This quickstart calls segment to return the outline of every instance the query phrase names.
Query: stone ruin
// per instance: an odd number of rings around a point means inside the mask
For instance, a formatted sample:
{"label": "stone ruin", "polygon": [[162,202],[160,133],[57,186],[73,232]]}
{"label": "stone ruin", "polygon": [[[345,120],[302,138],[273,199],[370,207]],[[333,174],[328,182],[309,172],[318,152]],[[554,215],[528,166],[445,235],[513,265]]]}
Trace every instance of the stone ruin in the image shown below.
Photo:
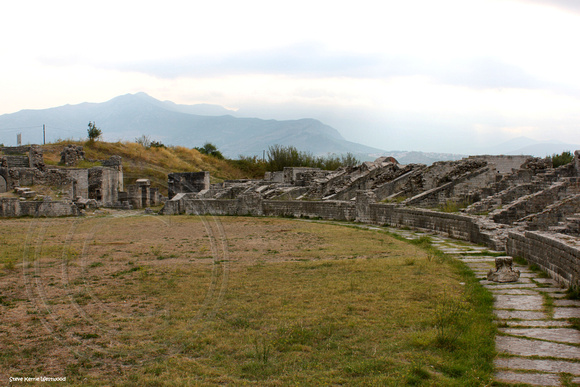
{"label": "stone ruin", "polygon": [[85,153],[82,146],[81,146],[71,144],[66,146],[60,153],[61,157],[60,164],[64,165],[68,167],[76,167],[81,160],[84,160]]}
{"label": "stone ruin", "polygon": [[511,282],[517,282],[520,276],[520,271],[513,269],[513,258],[508,256],[505,257],[497,257],[495,260],[495,270],[490,270],[487,275],[487,279],[490,281],[502,283]]}
{"label": "stone ruin", "polygon": [[[173,173],[168,176],[168,188],[170,200],[166,201],[147,179],[140,179],[124,188],[121,158],[116,156],[100,161],[101,166],[86,169],[45,166],[41,147],[25,147],[3,148],[0,157],[0,193],[16,189],[20,198],[0,198],[0,216],[43,215],[51,216],[80,214],[81,209],[102,206],[121,208],[146,208],[165,201],[161,214],[206,213],[221,215],[291,216],[354,221],[418,228],[439,232],[456,238],[484,244],[493,249],[529,259],[544,269],[553,277],[564,283],[580,283],[580,151],[576,151],[573,163],[556,168],[552,167],[551,160],[526,156],[473,156],[457,161],[438,162],[428,166],[421,164],[401,165],[391,158],[381,157],[374,161],[330,171],[313,168],[286,168],[282,171],[266,173],[263,179],[249,180],[229,180],[211,185],[209,172]],[[51,198],[41,197],[28,187],[35,185],[60,186],[65,205],[57,205]],[[508,263],[499,260],[497,269],[489,277],[500,281],[515,275]],[[64,163],[72,163],[84,156],[80,147],[68,147],[63,152]]]}
{"label": "stone ruin", "polygon": [[[144,208],[161,204],[165,199],[160,194],[158,188],[151,187],[148,180],[144,183],[139,179],[135,185],[128,186],[128,191],[124,190],[122,161],[120,156],[112,156],[107,160],[88,160],[102,165],[89,168],[74,168],[85,156],[82,146],[66,145],[61,154],[61,164],[66,167],[47,166],[44,162],[42,148],[36,145],[0,148],[0,194],[12,191],[19,197],[0,197],[0,217],[29,216],[61,216],[80,215],[82,210],[102,207],[123,208],[121,209]],[[48,187],[57,194],[54,201],[50,196],[37,194],[30,186]],[[138,186],[147,188],[134,189]]]}
{"label": "stone ruin", "polygon": [[372,162],[366,162],[356,167],[343,167],[331,172],[313,168],[287,168],[279,172],[268,172],[261,180],[227,180],[221,183],[210,185],[208,172],[169,175],[168,182],[170,199],[181,193],[187,194],[189,199],[236,199],[241,195],[254,194],[265,200],[332,201],[355,201],[360,190],[373,192],[377,202],[390,203],[408,207],[444,210],[451,208],[461,213],[484,219],[491,223],[516,227],[523,230],[555,231],[578,236],[578,219],[580,215],[580,178],[578,163],[578,150],[574,162],[558,168],[552,168],[550,159],[535,158],[530,156],[473,156],[457,161],[438,162],[428,166],[420,164],[399,165],[393,158],[380,158]]}
{"label": "stone ruin", "polygon": [[[331,172],[313,168],[286,168],[282,171],[266,173],[262,180],[230,180],[210,185],[207,173],[185,177],[178,174],[170,176],[168,184],[172,186],[172,195],[160,213],[167,214],[192,213],[207,213],[219,215],[248,215],[285,216],[355,221],[417,228],[440,232],[456,238],[486,244],[491,250],[506,251],[515,256],[521,256],[536,263],[552,276],[565,284],[580,283],[580,151],[576,151],[573,163],[556,168],[552,167],[551,159],[528,156],[471,156],[462,160],[438,162],[428,166],[421,164],[400,165],[392,158],[382,158],[353,167],[343,167]],[[509,263],[499,260],[497,270],[489,275],[491,279],[502,281],[517,278]],[[179,180],[188,184],[175,184]]]}

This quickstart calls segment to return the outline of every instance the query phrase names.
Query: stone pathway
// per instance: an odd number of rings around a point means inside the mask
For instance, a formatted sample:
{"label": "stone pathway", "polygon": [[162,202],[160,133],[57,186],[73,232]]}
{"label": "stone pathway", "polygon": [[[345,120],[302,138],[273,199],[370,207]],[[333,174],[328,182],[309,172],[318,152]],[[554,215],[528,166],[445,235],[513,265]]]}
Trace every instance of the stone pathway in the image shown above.
{"label": "stone pathway", "polygon": [[495,312],[499,333],[496,339],[496,349],[498,355],[495,361],[496,370],[495,381],[506,383],[521,383],[540,386],[561,386],[580,385],[580,331],[573,328],[570,319],[580,318],[580,301],[563,299],[565,295],[565,289],[559,287],[556,282],[524,266],[514,263],[514,267],[521,272],[520,280],[515,283],[500,284],[487,281],[486,276],[488,271],[495,266],[495,255],[481,255],[489,249],[436,235],[392,228],[387,230],[409,239],[415,239],[427,235],[431,238],[435,247],[444,252],[455,256],[467,264],[481,281],[495,296]]}

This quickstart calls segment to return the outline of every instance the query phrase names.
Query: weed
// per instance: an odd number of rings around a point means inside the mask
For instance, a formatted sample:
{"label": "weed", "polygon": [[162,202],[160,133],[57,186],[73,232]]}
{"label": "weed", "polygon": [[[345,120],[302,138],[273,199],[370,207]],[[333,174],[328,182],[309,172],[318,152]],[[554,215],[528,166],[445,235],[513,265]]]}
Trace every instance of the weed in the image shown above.
{"label": "weed", "polygon": [[567,289],[566,294],[566,298],[572,300],[579,300],[580,298],[580,286],[576,285],[572,285]]}
{"label": "weed", "polygon": [[554,310],[554,298],[550,295],[549,294],[544,292],[543,294],[542,292],[544,310],[549,317],[549,318],[553,318]]}
{"label": "weed", "polygon": [[264,364],[268,363],[271,354],[271,350],[272,346],[269,341],[262,337],[258,337],[260,338],[255,338],[253,342],[255,354],[256,359]]}
{"label": "weed", "polygon": [[4,269],[8,271],[14,271],[16,267],[15,268],[15,264],[16,260],[14,259],[9,259],[5,261],[4,265]]}
{"label": "weed", "polygon": [[434,312],[435,319],[434,323],[437,332],[436,337],[436,344],[440,347],[452,349],[454,347],[459,337],[464,330],[461,324],[461,321],[466,311],[460,301],[450,297],[445,293],[443,297],[438,304]]}
{"label": "weed", "polygon": [[468,207],[471,203],[468,201],[464,201],[458,202],[450,200],[447,200],[446,202],[438,207],[439,211],[450,213],[459,212],[461,208],[462,209]]}
{"label": "weed", "polygon": [[580,330],[580,318],[571,318],[567,320],[570,322],[572,328],[578,330]]}
{"label": "weed", "polygon": [[518,264],[524,266],[528,265],[528,261],[520,256],[514,256],[513,258],[513,262]]}
{"label": "weed", "polygon": [[411,243],[418,246],[422,248],[427,248],[431,247],[432,241],[432,240],[430,237],[426,236],[421,236],[420,238],[412,240],[409,242]]}

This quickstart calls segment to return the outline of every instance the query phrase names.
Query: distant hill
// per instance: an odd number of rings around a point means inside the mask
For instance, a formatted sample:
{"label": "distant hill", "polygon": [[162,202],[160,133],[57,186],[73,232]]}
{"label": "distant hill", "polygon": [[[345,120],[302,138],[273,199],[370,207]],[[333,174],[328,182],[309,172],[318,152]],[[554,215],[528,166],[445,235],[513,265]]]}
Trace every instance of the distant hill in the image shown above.
{"label": "distant hill", "polygon": [[428,152],[406,151],[387,151],[384,155],[394,157],[400,164],[423,164],[430,165],[438,161],[450,161],[459,160],[468,156],[459,154],[438,153]]}
{"label": "distant hill", "polygon": [[102,103],[84,103],[39,110],[23,110],[15,113],[0,115],[0,144],[15,145],[17,133],[22,133],[22,143],[43,143],[42,125],[46,124],[46,142],[53,142],[64,139],[86,140],[88,122],[93,121],[102,131],[104,140],[112,142],[119,141],[133,141],[144,134],[166,145],[178,145],[190,148],[201,146],[206,142],[212,142],[227,158],[236,158],[240,155],[261,157],[271,145],[291,145],[302,151],[308,151],[317,156],[352,153],[361,161],[368,161],[386,155],[395,157],[402,164],[417,163],[430,164],[436,161],[455,160],[464,156],[450,154],[401,151],[388,151],[345,140],[337,130],[317,120],[309,118],[294,120],[267,120],[256,118],[234,117],[235,112],[218,105],[202,104],[184,105],[158,100],[144,93],[122,95]]}
{"label": "distant hill", "polygon": [[554,154],[560,154],[565,151],[571,151],[572,153],[576,150],[580,149],[580,145],[560,142],[556,141],[539,141],[526,137],[522,136],[510,140],[488,149],[487,149],[482,153],[491,154],[520,155],[530,155],[538,157],[543,157],[550,156]]}
{"label": "distant hill", "polygon": [[[201,146],[208,141],[214,143],[226,157],[235,157],[242,155],[260,155],[273,144],[292,145],[303,151],[307,151],[317,155],[353,153],[359,156],[367,156],[371,154],[380,154],[384,151],[345,140],[337,130],[314,119],[287,120],[283,121],[254,118],[237,118],[227,114],[230,110],[214,105],[180,105],[167,101],[160,101],[144,93],[122,95],[102,103],[84,103],[41,110],[25,110],[0,116],[0,142],[12,145],[16,137],[15,130],[23,128],[23,142],[42,143],[42,125],[46,124],[48,136],[47,141],[70,138],[75,139],[86,138],[86,129],[89,121],[94,121],[102,131],[104,139],[108,141],[127,140],[131,141],[144,134],[167,145],[179,145],[187,147]],[[33,134],[27,130],[35,127]],[[5,135],[4,127],[10,129]]]}

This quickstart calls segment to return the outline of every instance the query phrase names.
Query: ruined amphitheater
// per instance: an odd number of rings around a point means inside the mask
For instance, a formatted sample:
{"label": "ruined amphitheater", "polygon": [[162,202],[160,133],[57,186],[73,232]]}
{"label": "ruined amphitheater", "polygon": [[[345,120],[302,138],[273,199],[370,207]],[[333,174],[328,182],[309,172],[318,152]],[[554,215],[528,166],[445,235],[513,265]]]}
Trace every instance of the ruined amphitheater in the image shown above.
{"label": "ruined amphitheater", "polygon": [[[67,146],[61,154],[61,167],[44,165],[41,147],[0,148],[0,217],[37,216],[80,216],[91,208],[143,209],[163,204],[159,214],[166,215],[190,214],[276,216],[351,222],[392,227],[393,231],[407,238],[415,238],[425,231],[440,234],[432,237],[433,245],[465,262],[494,294],[496,318],[503,324],[498,330],[505,333],[496,337],[496,352],[508,355],[495,358],[496,381],[560,386],[564,377],[572,383],[580,383],[580,334],[571,326],[570,319],[580,319],[580,301],[563,299],[566,287],[578,291],[580,284],[580,151],[576,151],[572,163],[552,168],[552,160],[523,156],[473,156],[457,161],[438,162],[429,166],[418,164],[401,165],[394,159],[385,157],[357,166],[328,171],[312,168],[286,168],[282,171],[266,173],[263,179],[226,181],[212,185],[209,172],[172,173],[167,178],[167,199],[146,179],[139,179],[132,185],[124,185],[121,157],[114,156],[107,160],[90,160],[99,166],[77,168],[78,162],[85,157],[79,146]],[[495,262],[511,266],[512,257],[520,257],[537,266],[552,278],[544,278],[526,266],[509,272],[513,284],[492,284],[500,276],[485,271]],[[552,312],[546,313],[544,296],[554,299]],[[33,191],[46,186],[57,187],[47,194]],[[489,249],[504,257],[484,256]],[[458,240],[486,246],[462,246]]]}
{"label": "ruined amphitheater", "polygon": [[[401,165],[393,158],[385,157],[353,167],[345,167],[331,172],[313,168],[286,168],[282,171],[266,173],[263,179],[227,181],[211,185],[209,172],[174,173],[168,176],[168,199],[162,196],[158,187],[151,187],[149,179],[138,179],[135,184],[124,186],[121,157],[113,156],[107,160],[95,160],[101,165],[89,168],[74,168],[85,157],[81,146],[68,146],[61,152],[61,164],[67,168],[44,165],[41,146],[1,148],[0,161],[0,192],[15,191],[19,197],[0,197],[0,217],[29,216],[59,216],[82,215],[84,208],[98,206],[125,209],[145,208],[165,203],[159,214],[194,214],[280,216],[340,220],[430,230],[453,238],[486,245],[488,248],[524,258],[536,264],[564,286],[578,286],[580,282],[580,152],[576,151],[572,163],[553,169],[551,160],[524,156],[471,156],[458,161],[437,162],[429,166],[418,164]],[[57,196],[39,195],[28,187],[45,185],[58,186]]]}
{"label": "ruined amphitheater", "polygon": [[473,156],[457,161],[438,162],[430,166],[419,164],[401,165],[391,158],[381,158],[358,166],[329,171],[310,168],[286,168],[280,172],[267,173],[263,180],[239,180],[210,185],[209,172],[171,174],[168,179],[169,199],[161,210],[162,214],[194,214],[280,216],[341,220],[430,230],[458,239],[485,245],[489,248],[536,263],[552,277],[565,286],[577,286],[580,280],[580,152],[576,150],[573,162],[554,169],[550,159],[541,159],[528,156]]}

